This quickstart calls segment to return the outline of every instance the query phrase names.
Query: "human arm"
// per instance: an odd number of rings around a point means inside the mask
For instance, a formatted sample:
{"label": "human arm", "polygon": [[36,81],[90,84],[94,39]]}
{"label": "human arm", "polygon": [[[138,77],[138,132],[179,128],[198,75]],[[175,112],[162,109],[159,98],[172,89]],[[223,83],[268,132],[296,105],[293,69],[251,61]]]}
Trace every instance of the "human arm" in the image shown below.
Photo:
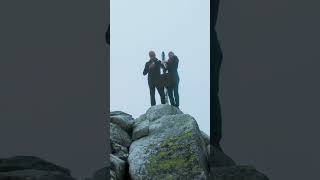
{"label": "human arm", "polygon": [[172,63],[172,67],[176,72],[178,68],[178,66],[179,60],[177,56],[176,55]]}
{"label": "human arm", "polygon": [[145,65],[145,67],[143,71],[143,75],[144,75],[148,74],[149,70],[149,64],[148,61]]}

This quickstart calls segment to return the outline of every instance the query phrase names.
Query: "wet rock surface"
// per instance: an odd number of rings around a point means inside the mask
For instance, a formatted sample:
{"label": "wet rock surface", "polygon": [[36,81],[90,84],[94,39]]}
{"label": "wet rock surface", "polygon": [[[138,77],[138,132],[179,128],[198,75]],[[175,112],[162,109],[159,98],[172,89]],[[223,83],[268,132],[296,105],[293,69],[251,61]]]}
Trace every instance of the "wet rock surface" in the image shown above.
{"label": "wet rock surface", "polygon": [[[191,115],[185,114],[180,110],[170,105],[159,105],[150,107],[144,114],[133,120],[132,131],[128,130],[123,126],[119,127],[131,137],[131,142],[129,146],[112,146],[112,159],[110,174],[110,178],[115,180],[126,179],[136,180],[161,179],[179,179],[194,180],[192,179],[207,180],[267,180],[267,177],[250,166],[239,166],[219,148],[210,146],[210,137],[199,129],[197,122]],[[209,159],[211,153],[213,158]],[[118,115],[120,113],[111,113]]]}
{"label": "wet rock surface", "polygon": [[[166,179],[205,180],[268,180],[267,176],[259,172],[253,166],[242,166],[238,165],[227,155],[219,148],[210,145],[210,137],[199,129],[197,122],[190,114],[184,114],[181,110],[169,105],[158,105],[150,108],[143,114],[135,119],[129,114],[119,111],[109,113],[115,118],[110,124],[111,154],[107,155],[110,159],[110,166],[99,169],[87,180],[160,180]],[[0,159],[0,180],[75,180],[68,169],[39,158],[31,156],[17,156],[12,158]]]}

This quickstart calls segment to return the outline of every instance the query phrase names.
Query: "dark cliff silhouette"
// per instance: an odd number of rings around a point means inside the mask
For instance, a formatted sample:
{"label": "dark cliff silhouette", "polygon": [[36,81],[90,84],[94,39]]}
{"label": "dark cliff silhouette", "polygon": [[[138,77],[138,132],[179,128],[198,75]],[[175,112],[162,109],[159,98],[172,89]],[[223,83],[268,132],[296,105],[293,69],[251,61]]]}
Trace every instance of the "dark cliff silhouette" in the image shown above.
{"label": "dark cliff silhouette", "polygon": [[110,45],[110,25],[109,25],[107,30],[105,34],[105,38],[107,45]]}
{"label": "dark cliff silhouette", "polygon": [[213,73],[212,74],[213,78],[213,83],[211,83],[210,88],[213,90],[211,98],[211,104],[212,102],[211,110],[212,114],[213,114],[210,125],[211,130],[210,135],[210,144],[216,147],[220,147],[220,142],[222,135],[222,130],[221,132],[222,126],[221,113],[218,93],[219,87],[219,79],[220,69],[222,61],[222,53],[217,36],[216,29],[215,31],[215,27],[217,20],[218,12],[219,0],[214,0],[213,3],[212,15],[213,23],[212,21],[213,27],[213,35],[211,41],[214,44],[210,46],[211,50],[213,53],[212,57],[213,63],[211,63],[211,69],[213,69]]}

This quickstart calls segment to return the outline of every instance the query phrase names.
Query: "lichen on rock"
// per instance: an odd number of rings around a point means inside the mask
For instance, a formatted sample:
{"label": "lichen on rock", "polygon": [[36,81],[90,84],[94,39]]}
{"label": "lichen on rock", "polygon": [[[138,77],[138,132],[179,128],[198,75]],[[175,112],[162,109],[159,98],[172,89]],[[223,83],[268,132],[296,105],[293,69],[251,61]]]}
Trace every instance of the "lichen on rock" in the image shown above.
{"label": "lichen on rock", "polygon": [[[254,168],[236,165],[234,161],[219,149],[209,145],[210,137],[199,129],[197,122],[191,115],[185,114],[175,107],[168,105],[157,105],[150,108],[143,114],[134,120],[132,127],[132,137],[128,146],[113,144],[113,155],[122,162],[123,161],[121,168],[124,172],[115,171],[111,169],[110,173],[111,179],[118,180],[125,179],[126,176],[132,180],[174,180],[179,179],[194,180],[207,180],[211,179],[218,180],[237,180],[243,178],[247,180],[267,180],[265,176],[254,169]],[[122,134],[125,130],[117,125],[111,125],[111,131],[120,131],[116,133],[110,133],[120,137],[112,139],[121,139]],[[115,115],[125,114],[119,110]],[[214,158],[210,159],[209,153],[212,153]],[[123,153],[129,157],[123,159]],[[210,176],[210,171],[214,173]]]}
{"label": "lichen on rock", "polygon": [[[129,167],[129,171],[132,179],[166,179],[189,178],[191,177],[201,179],[201,177],[205,178],[208,174],[208,170],[206,161],[203,141],[201,141],[201,133],[199,130],[197,123],[194,118],[189,115],[185,114],[178,110],[171,111],[170,105],[159,105],[158,107],[154,107],[146,113],[147,121],[148,117],[152,119],[149,124],[149,135],[135,141],[131,144],[128,159]],[[154,109],[160,111],[155,115]],[[162,117],[158,115],[162,113]],[[155,117],[159,117],[156,120]]]}

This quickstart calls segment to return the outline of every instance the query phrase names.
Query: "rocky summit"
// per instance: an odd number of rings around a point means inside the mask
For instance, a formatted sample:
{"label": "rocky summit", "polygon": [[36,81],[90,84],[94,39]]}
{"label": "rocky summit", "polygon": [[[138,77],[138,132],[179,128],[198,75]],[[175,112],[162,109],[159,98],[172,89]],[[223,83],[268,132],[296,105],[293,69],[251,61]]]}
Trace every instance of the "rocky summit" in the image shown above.
{"label": "rocky summit", "polygon": [[269,180],[266,176],[250,166],[239,166],[229,157],[218,148],[209,145],[210,137],[199,129],[197,122],[191,115],[184,113],[175,107],[168,105],[159,105],[150,107],[144,114],[135,119],[129,114],[120,111],[110,112],[110,128],[111,150],[110,159],[111,163],[110,172],[110,179],[115,180],[178,180],[182,179],[187,180]]}
{"label": "rocky summit", "polygon": [[[92,177],[85,180],[182,180],[268,180],[267,176],[257,171],[253,166],[241,166],[237,164],[219,148],[215,147],[209,145],[210,137],[199,129],[196,119],[173,106],[167,105],[157,105],[149,108],[145,113],[135,119],[129,114],[120,111],[110,112],[110,144],[111,154],[109,154],[110,162],[110,166],[97,170]],[[0,180],[75,180],[68,169],[59,166],[42,159],[31,156],[18,156],[5,159],[0,159]]]}

